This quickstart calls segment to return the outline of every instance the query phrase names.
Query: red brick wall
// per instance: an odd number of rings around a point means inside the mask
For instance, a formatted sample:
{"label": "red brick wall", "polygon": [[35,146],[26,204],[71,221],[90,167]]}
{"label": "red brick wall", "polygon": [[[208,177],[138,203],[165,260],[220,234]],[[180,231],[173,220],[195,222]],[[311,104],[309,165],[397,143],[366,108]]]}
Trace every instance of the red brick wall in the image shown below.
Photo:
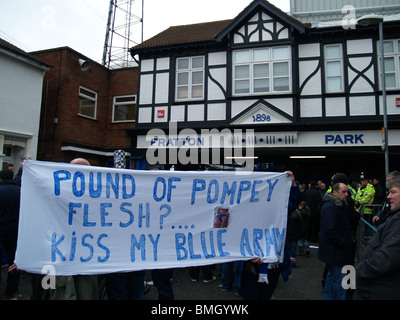
{"label": "red brick wall", "polygon": [[124,128],[131,128],[135,126],[135,122],[114,123],[112,122],[113,104],[113,100],[114,96],[127,95],[137,95],[138,85],[138,69],[128,68],[130,69],[124,69],[114,70],[110,72],[110,88],[108,102],[110,107],[108,117],[108,127],[106,139],[106,148],[112,148],[117,147],[120,149],[129,149],[131,144],[131,139],[125,131]]}
{"label": "red brick wall", "polygon": [[[131,141],[124,129],[134,127],[135,122],[123,123],[112,123],[113,96],[120,95],[137,94],[137,68],[129,68],[117,70],[110,70],[99,64],[92,62],[88,71],[82,71],[78,62],[78,58],[87,59],[70,48],[60,48],[34,53],[39,58],[54,67],[45,74],[44,80],[40,130],[39,137],[38,159],[48,161],[70,161],[78,155],[72,152],[61,152],[61,142],[91,148],[112,150],[119,149],[130,150]],[[91,119],[78,115],[79,107],[79,89],[80,85],[97,93],[97,112],[96,119]],[[98,165],[106,165],[108,160],[103,157],[90,156],[86,154],[86,158],[90,157]],[[58,124],[54,123],[54,118],[58,118]]]}

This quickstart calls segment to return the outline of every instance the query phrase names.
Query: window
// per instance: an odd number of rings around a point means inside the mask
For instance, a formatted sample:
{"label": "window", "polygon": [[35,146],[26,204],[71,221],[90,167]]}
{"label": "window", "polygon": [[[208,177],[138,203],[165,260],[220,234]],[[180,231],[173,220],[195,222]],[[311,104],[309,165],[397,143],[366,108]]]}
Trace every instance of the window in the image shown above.
{"label": "window", "polygon": [[79,110],[78,114],[87,117],[91,118],[96,119],[97,111],[97,94],[96,92],[81,86],[79,89]]}
{"label": "window", "polygon": [[335,45],[329,45],[325,46],[325,71],[326,93],[338,92],[342,92],[344,90],[343,81],[343,62],[342,45],[339,44]]}
{"label": "window", "polygon": [[233,57],[234,69],[233,67],[234,94],[238,95],[247,94],[278,93],[291,91],[290,57],[291,57],[289,46],[281,47],[263,48],[248,50],[243,50],[235,51]]}
{"label": "window", "polygon": [[136,95],[127,95],[125,96],[115,96],[114,98],[113,109],[113,122],[119,122],[134,121],[136,116]]}
{"label": "window", "polygon": [[3,152],[6,157],[11,157],[12,153],[12,147],[6,146],[3,147]]}
{"label": "window", "polygon": [[[396,89],[400,88],[400,40],[389,40],[384,42],[384,59],[385,73],[386,89]],[[379,69],[381,75],[381,53],[380,47],[378,41],[379,63]],[[379,77],[380,86],[382,89],[381,77]]]}
{"label": "window", "polygon": [[204,98],[204,57],[190,57],[186,58],[177,58],[176,95],[176,100],[198,100]]}

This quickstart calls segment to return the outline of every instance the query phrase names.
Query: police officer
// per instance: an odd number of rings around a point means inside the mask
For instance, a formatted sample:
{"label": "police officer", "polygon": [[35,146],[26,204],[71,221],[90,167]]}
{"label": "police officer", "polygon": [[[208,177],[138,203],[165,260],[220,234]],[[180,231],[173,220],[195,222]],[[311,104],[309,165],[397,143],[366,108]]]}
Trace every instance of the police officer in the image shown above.
{"label": "police officer", "polygon": [[358,210],[363,209],[364,217],[369,222],[373,221],[372,220],[373,207],[364,207],[367,206],[372,205],[374,201],[375,189],[372,184],[369,183],[367,175],[362,172],[360,178],[361,182],[361,186],[358,190],[355,199],[355,205]]}

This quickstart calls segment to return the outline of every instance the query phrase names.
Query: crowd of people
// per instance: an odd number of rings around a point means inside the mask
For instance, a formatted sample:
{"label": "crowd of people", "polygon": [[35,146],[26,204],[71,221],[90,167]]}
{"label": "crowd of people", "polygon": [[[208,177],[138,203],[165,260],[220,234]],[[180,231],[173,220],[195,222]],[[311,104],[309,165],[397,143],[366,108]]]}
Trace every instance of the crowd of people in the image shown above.
{"label": "crowd of people", "polygon": [[[400,172],[394,171],[388,174],[386,187],[377,177],[369,177],[362,172],[359,181],[351,181],[345,173],[338,173],[333,176],[329,188],[321,181],[316,182],[311,181],[307,188],[304,184],[299,187],[303,190],[302,201],[294,212],[289,212],[288,221],[288,240],[291,251],[292,266],[296,267],[296,246],[300,249],[300,254],[308,254],[307,247],[309,241],[319,243],[318,258],[325,263],[325,269],[322,276],[323,296],[325,300],[366,299],[400,299],[400,287],[398,281],[400,274],[400,265],[397,258],[400,253],[400,237],[394,234],[399,216],[400,206],[399,200],[400,194]],[[353,266],[356,271],[356,282],[354,286],[355,291],[341,284],[346,274],[343,270],[344,266]],[[360,257],[356,257],[362,239],[357,238],[357,232],[360,225],[360,219],[370,239],[367,247]]]}
{"label": "crowd of people", "polygon": [[[270,300],[277,286],[280,275],[286,281],[297,264],[296,259],[297,254],[310,256],[309,243],[319,244],[318,257],[325,264],[325,269],[322,275],[323,295],[325,300],[364,299],[400,299],[400,262],[400,237],[398,232],[400,221],[400,172],[396,171],[390,173],[387,178],[387,185],[382,185],[377,178],[371,179],[362,173],[359,181],[352,182],[345,173],[337,173],[331,178],[329,189],[323,181],[310,181],[308,185],[298,183],[292,171],[285,172],[292,180],[288,206],[286,243],[283,263],[263,263],[261,257],[246,261],[222,263],[219,269],[222,279],[222,291],[235,290],[235,294],[247,300],[261,299]],[[104,280],[108,300],[142,300],[146,291],[145,271],[116,273],[99,276],[56,276],[56,288],[45,289],[43,285],[44,275],[31,275],[32,283],[32,300],[97,300],[102,298],[102,293],[99,287],[100,280]],[[9,268],[7,284],[2,293],[4,299],[20,299],[18,291],[20,272],[14,262],[17,242],[20,192],[22,169],[14,177],[14,166],[8,163],[0,173],[0,258],[5,251]],[[158,290],[160,300],[174,300],[174,294],[171,281],[172,270],[151,270],[152,281]],[[356,232],[361,217],[367,224],[379,226],[377,232],[371,239],[362,257],[356,262]],[[343,266],[357,266],[356,292],[347,290],[341,285],[345,275],[342,271]],[[210,266],[189,268],[188,276],[194,282],[198,281],[201,271],[205,283],[216,280]],[[71,164],[91,165],[87,160],[80,158],[72,160]]]}
{"label": "crowd of people", "polygon": [[[387,200],[385,200],[385,188],[375,183],[375,187],[363,173],[360,178],[360,184],[351,185],[347,176],[343,174],[336,174],[332,180],[332,189],[325,194],[321,208],[320,236],[318,258],[325,263],[324,282],[324,299],[333,300],[358,299],[362,300],[381,299],[400,299],[400,265],[398,257],[400,252],[400,238],[396,230],[399,218],[400,206],[400,174],[397,170],[388,174],[386,187],[388,191]],[[356,236],[357,228],[360,218],[369,227],[374,228],[370,223],[379,225],[375,234],[371,237],[365,250],[356,262],[356,251],[360,244]],[[345,276],[342,268],[355,265],[356,275],[356,280],[354,285],[355,291],[344,285],[343,280]]]}

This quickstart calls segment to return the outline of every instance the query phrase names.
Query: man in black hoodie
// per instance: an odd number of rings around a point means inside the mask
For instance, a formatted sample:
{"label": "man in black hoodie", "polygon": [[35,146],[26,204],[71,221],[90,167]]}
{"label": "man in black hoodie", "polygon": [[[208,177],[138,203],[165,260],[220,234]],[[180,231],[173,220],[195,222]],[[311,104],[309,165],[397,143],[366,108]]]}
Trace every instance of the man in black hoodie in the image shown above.
{"label": "man in black hoodie", "polygon": [[[6,169],[1,171],[0,172],[0,258],[1,258],[5,248],[8,260],[8,264],[11,266],[14,262],[17,240],[19,215],[20,199],[20,189],[13,180],[13,171]],[[16,299],[19,297],[18,292],[20,273],[19,271],[15,270],[8,274],[7,285],[4,293],[2,294],[9,299]]]}
{"label": "man in black hoodie", "polygon": [[389,194],[387,198],[390,202],[390,213],[384,217],[375,234],[370,240],[360,260],[356,274],[356,289],[354,299],[367,300],[400,300],[400,201],[400,177],[396,177],[388,182]]}
{"label": "man in black hoodie", "polygon": [[320,242],[318,254],[319,259],[327,264],[328,272],[326,279],[324,290],[324,300],[345,300],[346,296],[346,291],[341,285],[343,277],[342,270],[343,266],[353,264],[353,255],[351,229],[346,209],[347,204],[346,200],[348,196],[348,187],[343,183],[336,183],[332,188],[332,193],[325,193],[324,200],[321,211],[321,221]]}

